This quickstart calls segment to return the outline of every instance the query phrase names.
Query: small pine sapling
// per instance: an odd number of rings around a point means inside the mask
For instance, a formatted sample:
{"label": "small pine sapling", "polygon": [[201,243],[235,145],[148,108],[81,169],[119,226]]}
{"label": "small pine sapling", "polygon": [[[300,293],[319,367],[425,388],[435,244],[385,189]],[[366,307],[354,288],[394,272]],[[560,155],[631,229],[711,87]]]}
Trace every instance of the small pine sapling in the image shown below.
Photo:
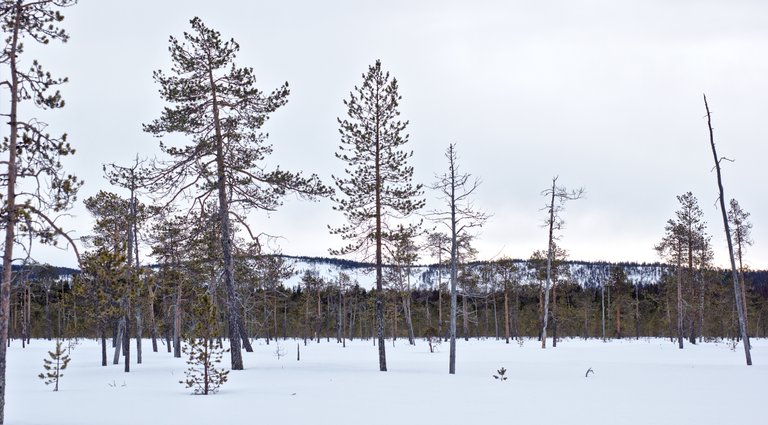
{"label": "small pine sapling", "polygon": [[59,387],[59,380],[63,375],[62,371],[66,368],[70,361],[70,357],[66,354],[61,342],[57,339],[55,351],[50,351],[48,352],[50,359],[44,359],[44,366],[45,372],[38,375],[39,379],[43,379],[46,385],[54,384],[54,388],[53,391],[58,391]]}
{"label": "small pine sapling", "polygon": [[286,356],[286,352],[285,348],[280,345],[278,340],[276,338],[275,343],[275,349],[274,354],[279,361],[281,358]]}
{"label": "small pine sapling", "polygon": [[208,295],[204,294],[198,298],[198,304],[195,309],[199,320],[195,328],[196,336],[189,339],[188,344],[182,348],[184,353],[188,355],[187,363],[189,367],[185,373],[186,379],[178,382],[186,385],[186,388],[193,388],[194,394],[205,395],[215,393],[227,380],[229,371],[217,367],[225,353],[229,351],[224,349],[220,341],[216,336],[216,314],[215,309]]}
{"label": "small pine sapling", "polygon": [[434,353],[438,351],[438,348],[441,343],[441,338],[436,334],[438,333],[433,327],[429,327],[426,332],[426,339],[428,343],[429,347],[430,353]]}
{"label": "small pine sapling", "polygon": [[508,379],[507,375],[506,377],[505,375],[507,370],[503,367],[498,370],[497,371],[497,375],[493,375],[494,379],[496,379],[502,382]]}

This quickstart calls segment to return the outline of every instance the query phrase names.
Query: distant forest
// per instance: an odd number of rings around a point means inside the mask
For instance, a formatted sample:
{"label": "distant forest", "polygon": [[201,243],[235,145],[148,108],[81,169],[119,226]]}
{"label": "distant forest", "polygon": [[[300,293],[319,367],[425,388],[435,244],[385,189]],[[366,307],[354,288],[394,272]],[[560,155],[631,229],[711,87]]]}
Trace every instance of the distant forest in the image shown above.
{"label": "distant forest", "polygon": [[[14,339],[73,337],[104,338],[105,344],[115,346],[121,331],[122,300],[128,298],[131,309],[130,335],[152,339],[152,350],[171,350],[191,333],[203,318],[196,316],[194,304],[202,293],[212,294],[215,301],[223,299],[222,285],[162,266],[145,267],[141,281],[127,286],[124,279],[96,279],[73,269],[41,265],[13,269],[15,277],[12,293],[10,337]],[[367,339],[375,336],[374,300],[376,291],[362,287],[350,278],[352,271],[374,267],[370,264],[335,258],[264,256],[243,260],[237,270],[237,288],[244,314],[243,324],[249,337],[269,342],[277,338],[324,339]],[[676,268],[664,264],[565,262],[556,263],[550,327],[554,337],[609,338],[671,337],[676,336]],[[510,340],[538,336],[541,328],[542,265],[533,260],[502,260],[494,262],[472,262],[460,267],[457,330],[460,338],[494,338]],[[406,268],[390,266],[385,269],[385,331],[387,338],[440,340],[447,337],[449,304],[446,266],[433,265]],[[739,337],[733,292],[726,271],[712,270],[706,272],[679,270],[692,278],[683,280],[685,334],[688,342]],[[768,270],[744,271],[748,292],[748,322],[750,335],[761,337],[768,333]],[[322,276],[313,267],[320,264],[330,264],[339,270],[335,277]],[[208,323],[221,337],[228,337],[222,310],[218,311],[219,323]],[[651,271],[660,273],[657,282],[637,278]],[[305,266],[303,270],[291,265],[295,263]]]}

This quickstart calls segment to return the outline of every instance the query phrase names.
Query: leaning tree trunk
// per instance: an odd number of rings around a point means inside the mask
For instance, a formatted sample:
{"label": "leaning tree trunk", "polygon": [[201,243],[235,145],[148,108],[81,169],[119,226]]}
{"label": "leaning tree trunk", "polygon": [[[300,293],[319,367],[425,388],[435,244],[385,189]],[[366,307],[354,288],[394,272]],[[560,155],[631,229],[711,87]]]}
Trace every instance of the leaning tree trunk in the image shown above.
{"label": "leaning tree trunk", "polygon": [[720,166],[720,158],[718,158],[715,146],[711,121],[711,116],[707,102],[706,95],[704,95],[704,100],[706,112],[711,146],[717,174],[717,181],[719,192],[719,199],[729,253],[731,268],[731,272],[735,297],[735,302],[738,315],[739,331],[743,341],[746,361],[747,366],[752,364],[749,339],[746,328],[745,311],[745,307],[741,301],[741,294],[742,292],[736,266],[733,247],[727,215],[727,211],[725,207],[725,199]]}

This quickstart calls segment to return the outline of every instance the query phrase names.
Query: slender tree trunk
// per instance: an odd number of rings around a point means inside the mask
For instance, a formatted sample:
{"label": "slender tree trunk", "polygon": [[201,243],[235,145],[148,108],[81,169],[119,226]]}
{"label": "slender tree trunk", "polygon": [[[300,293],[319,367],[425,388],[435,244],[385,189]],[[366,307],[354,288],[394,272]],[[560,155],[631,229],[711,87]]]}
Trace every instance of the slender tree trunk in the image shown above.
{"label": "slender tree trunk", "polygon": [[[375,310],[377,326],[379,365],[380,371],[387,371],[384,335],[385,326],[384,319],[383,280],[382,269],[383,265],[382,242],[382,186],[381,165],[382,157],[381,148],[379,115],[376,113],[375,132],[375,205],[376,227],[375,231],[376,247],[375,259],[376,263],[376,296],[375,301],[376,305]],[[376,102],[378,106],[378,91]]]}
{"label": "slender tree trunk", "polygon": [[49,289],[47,286],[45,289],[45,300],[44,311],[46,327],[46,338],[49,342],[52,338],[52,323],[50,315],[50,306],[49,293]]}
{"label": "slender tree trunk", "polygon": [[181,291],[181,284],[177,282],[176,289],[173,320],[173,350],[175,358],[181,358],[181,324],[182,320],[181,316],[182,312],[181,307],[182,296]]}
{"label": "slender tree trunk", "polygon": [[700,270],[699,275],[700,288],[699,293],[699,333],[698,331],[699,338],[699,342],[703,343],[704,325],[704,313],[705,291],[705,284],[703,274]]}
{"label": "slender tree trunk", "polygon": [[227,296],[226,304],[230,344],[231,370],[240,370],[244,369],[240,342],[241,338],[247,342],[247,337],[240,333],[246,329],[240,327],[240,315],[234,279],[234,264],[232,254],[232,235],[229,214],[229,203],[227,195],[227,188],[224,161],[224,143],[219,114],[219,107],[215,80],[213,75],[212,61],[210,57],[208,72],[212,98],[212,108],[214,124],[216,149],[217,181],[217,186],[219,206],[219,218],[221,230],[220,238],[222,249],[225,287]]}
{"label": "slender tree trunk", "polygon": [[411,345],[415,345],[415,337],[411,313],[410,298],[410,290],[404,297],[402,301],[407,328],[409,343]]}
{"label": "slender tree trunk", "polygon": [[602,337],[603,341],[606,341],[605,320],[605,284],[603,281],[601,284],[601,317]]}
{"label": "slender tree trunk", "polygon": [[462,302],[463,324],[463,336],[465,341],[469,341],[469,324],[468,303],[466,291],[462,292]]}
{"label": "slender tree trunk", "polygon": [[19,84],[17,72],[17,50],[19,42],[19,31],[21,16],[21,3],[17,3],[15,9],[15,17],[10,40],[10,51],[8,57],[10,68],[11,85],[10,89],[11,97],[11,107],[9,116],[10,132],[7,142],[8,146],[3,150],[8,153],[7,174],[5,185],[6,190],[4,220],[3,226],[5,231],[2,278],[0,285],[0,425],[4,422],[6,386],[7,353],[10,308],[13,251],[16,226],[18,220],[16,202],[17,166],[17,144],[18,136],[17,107],[19,100]]}
{"label": "slender tree trunk", "polygon": [[115,348],[113,358],[113,364],[119,364],[120,356],[122,349],[123,338],[124,330],[124,316],[118,321],[117,332],[117,336],[115,340]]}
{"label": "slender tree trunk", "polygon": [[684,349],[683,322],[684,315],[683,308],[682,285],[682,268],[678,257],[677,272],[677,331],[678,345],[680,349]]}
{"label": "slender tree trunk", "polygon": [[541,335],[541,347],[542,349],[546,348],[547,327],[549,308],[549,291],[552,286],[552,265],[554,253],[554,241],[553,237],[554,231],[554,206],[556,190],[556,178],[554,178],[552,184],[552,190],[550,207],[548,249],[546,275],[546,279],[544,291],[542,328]]}
{"label": "slender tree trunk", "polygon": [[20,306],[21,312],[21,336],[22,348],[25,348],[27,340],[27,334],[28,330],[27,325],[28,320],[27,317],[27,292],[26,283],[22,283],[21,294]]}
{"label": "slender tree trunk", "polygon": [[706,97],[704,94],[704,101],[707,114],[707,119],[711,146],[716,169],[719,193],[719,199],[729,253],[736,306],[738,315],[739,331],[743,341],[746,362],[747,366],[752,364],[749,339],[747,332],[745,306],[741,300],[742,291],[735,262],[734,253],[727,216],[727,211],[725,207],[725,199],[720,166],[720,158],[718,158],[715,146],[710,113]]}
{"label": "slender tree trunk", "polygon": [[505,343],[509,345],[510,339],[510,323],[509,300],[509,285],[505,280],[504,287],[504,314],[505,336]]}
{"label": "slender tree trunk", "polygon": [[157,331],[156,320],[154,310],[154,298],[153,294],[150,298],[149,309],[150,327],[152,347],[153,352],[158,352],[157,335]]}
{"label": "slender tree trunk", "polygon": [[493,307],[494,327],[496,341],[500,339],[500,332],[497,313],[497,305],[495,297],[494,298]]}
{"label": "slender tree trunk", "polygon": [[640,334],[640,323],[639,300],[639,285],[637,282],[635,285],[635,292],[636,296],[635,303],[635,321],[636,339],[639,340]]}
{"label": "slender tree trunk", "polygon": [[556,349],[557,343],[557,331],[558,319],[557,306],[557,302],[556,283],[552,288],[553,297],[552,304],[553,302],[552,319],[552,336],[553,340],[552,347]]}
{"label": "slender tree trunk", "polygon": [[124,372],[130,372],[130,339],[131,335],[130,326],[131,321],[130,312],[131,308],[129,300],[126,304],[126,307],[124,319],[124,339],[123,343],[124,351]]}
{"label": "slender tree trunk", "polygon": [[449,365],[449,374],[455,374],[456,370],[456,327],[457,305],[458,256],[458,250],[456,212],[456,200],[455,196],[456,184],[455,166],[454,162],[453,149],[451,144],[449,158],[450,163],[451,197],[451,244],[450,297],[451,308],[450,313],[450,342]]}
{"label": "slender tree trunk", "polygon": [[102,326],[100,330],[101,348],[101,361],[102,359],[101,365],[103,366],[107,366],[107,350],[106,333],[104,327]]}
{"label": "slender tree trunk", "polygon": [[441,268],[442,270],[441,255],[441,248],[438,249],[438,338],[444,338],[443,329],[442,297],[443,293],[442,288],[442,276]]}
{"label": "slender tree trunk", "polygon": [[238,324],[239,334],[242,344],[243,348],[245,348],[246,352],[253,352],[253,350],[245,324],[244,318],[242,315],[238,315]]}

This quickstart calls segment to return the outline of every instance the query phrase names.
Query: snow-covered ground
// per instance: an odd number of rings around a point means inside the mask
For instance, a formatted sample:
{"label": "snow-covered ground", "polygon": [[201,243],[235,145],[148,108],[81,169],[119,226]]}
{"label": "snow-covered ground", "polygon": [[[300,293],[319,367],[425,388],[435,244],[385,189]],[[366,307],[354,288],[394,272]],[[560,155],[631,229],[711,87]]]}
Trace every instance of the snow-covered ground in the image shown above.
{"label": "snow-covered ground", "polygon": [[[433,354],[422,339],[413,347],[403,340],[387,344],[388,373],[378,373],[377,351],[370,341],[348,342],[346,349],[333,341],[301,345],[301,361],[296,361],[297,340],[279,342],[286,355],[278,360],[275,345],[256,341],[254,353],[244,353],[246,370],[230,373],[230,379],[216,395],[194,396],[178,382],[186,368],[185,358],[175,359],[163,349],[153,354],[145,342],[144,362],[125,374],[122,365],[100,366],[100,351],[95,341],[84,340],[71,351],[72,360],[61,381],[60,392],[54,392],[37,377],[53,342],[38,340],[23,350],[17,340],[9,350],[6,424],[70,424],[74,425],[103,424],[229,424],[463,424],[690,424],[765,423],[763,408],[768,372],[768,340],[754,340],[752,353],[755,366],[745,367],[742,348],[733,349],[726,343],[708,343],[679,349],[667,339],[633,341],[564,340],[554,349],[540,350],[536,341],[526,340],[523,345],[494,340],[458,342],[457,375],[448,375],[448,344],[444,344]],[[501,383],[491,376],[504,366],[510,379]],[[588,367],[595,371],[585,378]]]}

